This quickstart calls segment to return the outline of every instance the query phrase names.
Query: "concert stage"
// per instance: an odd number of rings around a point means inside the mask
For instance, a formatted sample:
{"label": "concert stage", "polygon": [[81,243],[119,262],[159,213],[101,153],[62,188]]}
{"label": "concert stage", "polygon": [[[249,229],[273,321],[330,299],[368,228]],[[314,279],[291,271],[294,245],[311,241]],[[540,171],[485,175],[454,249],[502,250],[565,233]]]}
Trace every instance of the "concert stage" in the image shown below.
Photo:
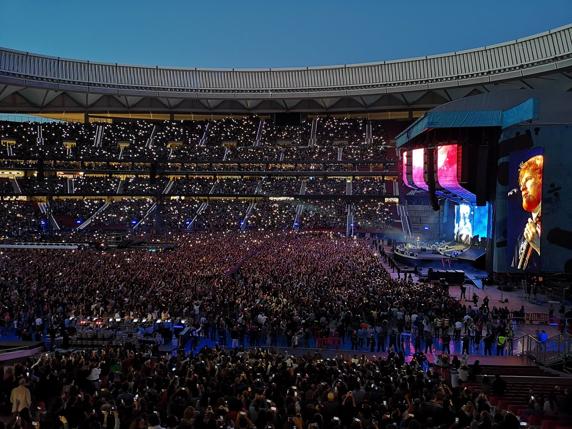
{"label": "concert stage", "polygon": [[472,247],[457,256],[456,259],[461,260],[472,262],[474,262],[485,256],[486,252],[486,249],[481,247]]}
{"label": "concert stage", "polygon": [[[489,275],[484,269],[484,258],[486,254],[485,246],[468,245],[456,242],[437,242],[433,243],[424,243],[419,245],[410,243],[398,245],[391,252],[388,248],[386,252],[393,263],[403,273],[415,272],[419,279],[427,281],[436,280],[444,277],[449,284],[458,284],[462,282],[472,284],[479,289],[483,289],[483,279]],[[443,272],[445,275],[430,278],[429,272]],[[463,276],[464,280],[459,279]],[[459,275],[455,273],[463,273]]]}
{"label": "concert stage", "polygon": [[[487,257],[483,258],[485,252],[468,252],[461,258],[470,261],[481,259],[480,264],[491,274],[502,276],[508,274],[572,274],[572,205],[567,197],[572,189],[572,176],[567,174],[572,156],[568,143],[572,137],[572,95],[570,91],[526,90],[519,89],[495,93],[485,93],[450,102],[428,112],[395,138],[400,157],[402,181],[406,189],[400,202],[404,235],[448,239],[452,236],[456,241],[487,249]],[[413,211],[413,222],[407,217],[408,207],[429,206],[439,215],[429,216],[417,208]],[[404,253],[408,259],[428,261],[434,255]]]}
{"label": "concert stage", "polygon": [[30,341],[15,341],[4,341],[0,342],[0,362],[5,362],[23,359],[41,353],[44,349],[42,342]]}
{"label": "concert stage", "polygon": [[450,265],[451,261],[459,260],[470,262],[475,262],[484,257],[486,253],[486,248],[479,246],[472,246],[456,242],[437,242],[433,243],[404,243],[397,246],[393,251],[396,261],[415,266],[422,265],[423,262],[438,262]]}

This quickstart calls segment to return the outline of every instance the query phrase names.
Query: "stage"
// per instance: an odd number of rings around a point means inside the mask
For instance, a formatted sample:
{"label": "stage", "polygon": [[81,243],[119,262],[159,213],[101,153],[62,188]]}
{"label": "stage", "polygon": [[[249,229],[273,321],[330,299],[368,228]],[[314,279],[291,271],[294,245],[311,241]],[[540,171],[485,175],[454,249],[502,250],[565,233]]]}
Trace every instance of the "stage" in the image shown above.
{"label": "stage", "polygon": [[[390,261],[387,267],[391,272],[392,266],[402,274],[414,273],[414,280],[425,281],[429,281],[429,270],[446,272],[451,271],[462,271],[464,274],[464,283],[469,283],[479,289],[483,289],[483,280],[488,277],[488,273],[481,268],[481,264],[476,263],[483,261],[486,252],[484,248],[475,246],[471,247],[453,242],[453,245],[448,246],[449,249],[455,249],[454,244],[458,245],[456,248],[459,253],[456,257],[446,256],[438,252],[436,248],[424,247],[415,248],[411,246],[407,247],[408,251],[413,254],[406,254],[396,248],[385,247],[384,252]],[[443,243],[439,244],[443,249]]]}
{"label": "stage", "polygon": [[473,246],[453,241],[448,242],[444,241],[436,242],[411,242],[398,244],[393,250],[396,257],[400,258],[405,262],[426,261],[461,260],[474,262],[481,258],[485,255],[486,251],[485,247],[481,246]]}
{"label": "stage", "polygon": [[6,362],[23,359],[36,355],[45,350],[42,342],[32,341],[21,341],[15,340],[13,341],[4,341],[0,342],[0,362]]}

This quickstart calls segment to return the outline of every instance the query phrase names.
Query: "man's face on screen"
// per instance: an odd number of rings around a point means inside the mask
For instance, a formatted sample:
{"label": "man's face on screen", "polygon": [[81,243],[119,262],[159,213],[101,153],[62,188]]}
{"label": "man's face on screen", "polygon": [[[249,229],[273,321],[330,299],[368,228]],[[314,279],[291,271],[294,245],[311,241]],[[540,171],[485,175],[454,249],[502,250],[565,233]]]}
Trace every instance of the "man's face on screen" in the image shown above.
{"label": "man's face on screen", "polygon": [[525,211],[532,212],[538,207],[541,201],[542,191],[542,176],[532,169],[527,169],[521,177],[520,188],[522,195],[522,206]]}

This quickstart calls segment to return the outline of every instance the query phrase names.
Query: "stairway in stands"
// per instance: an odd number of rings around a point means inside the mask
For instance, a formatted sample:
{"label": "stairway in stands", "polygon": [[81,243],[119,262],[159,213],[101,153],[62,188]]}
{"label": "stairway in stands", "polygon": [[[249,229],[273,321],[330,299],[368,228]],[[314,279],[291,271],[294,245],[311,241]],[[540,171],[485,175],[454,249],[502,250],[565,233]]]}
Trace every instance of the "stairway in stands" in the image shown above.
{"label": "stairway in stands", "polygon": [[[246,230],[248,225],[248,221],[253,211],[255,210],[256,206],[256,201],[251,201],[246,211],[245,215],[240,224],[240,228],[242,231]],[[260,193],[262,188],[262,183],[264,179],[260,179],[257,184],[254,194],[256,195]]]}
{"label": "stairway in stands", "polygon": [[16,177],[14,177],[10,179],[10,181],[13,191],[13,193],[17,195],[21,195],[22,193],[22,191],[18,181]]}
{"label": "stairway in stands", "polygon": [[208,141],[209,131],[208,133],[210,122],[207,122],[206,126],[204,130],[203,134],[200,139],[199,142],[198,146],[206,146],[206,145]]}
{"label": "stairway in stands", "polygon": [[[539,399],[546,398],[555,391],[557,385],[560,392],[557,396],[562,396],[565,389],[572,389],[572,377],[552,371],[546,370],[531,363],[524,363],[520,365],[482,365],[482,372],[483,376],[476,382],[465,383],[463,386],[473,391],[486,393],[490,402],[497,410],[506,410],[518,416],[522,422],[527,422],[530,427],[550,428],[557,429],[572,428],[572,418],[564,417],[559,418],[538,416],[531,412],[529,405],[532,397]],[[506,388],[503,395],[495,395],[492,389],[491,384],[497,374],[506,382]]]}
{"label": "stairway in stands", "polygon": [[59,231],[60,227],[58,223],[54,217],[50,208],[49,202],[38,202],[38,206],[42,214],[46,216],[52,229]]}
{"label": "stairway in stands", "polygon": [[399,204],[398,203],[397,208],[401,223],[403,233],[405,237],[410,237],[412,236],[412,232],[410,222],[406,205]]}
{"label": "stairway in stands", "polygon": [[96,127],[93,144],[94,147],[101,148],[102,146],[104,133],[105,131],[104,125],[97,125]]}
{"label": "stairway in stands", "polygon": [[[95,213],[94,213],[86,220],[75,229],[79,231],[84,229],[92,223],[96,219],[103,214],[112,203],[110,199],[100,206]],[[119,195],[124,191],[125,179],[121,178],[118,182],[115,192],[116,195]]]}
{"label": "stairway in stands", "polygon": [[154,124],[151,132],[147,140],[146,139],[145,148],[147,149],[153,146],[153,143],[157,127]]}
{"label": "stairway in stands", "polygon": [[[138,228],[152,213],[154,213],[157,208],[157,202],[154,202],[149,208],[144,215],[133,227],[134,230]],[[162,191],[161,195],[168,195],[170,192],[174,184],[174,180],[171,178]]]}
{"label": "stairway in stands", "polygon": [[313,118],[311,125],[310,137],[308,142],[308,146],[311,147],[315,146],[317,142],[317,134],[318,122],[318,118],[317,116]]}
{"label": "stairway in stands", "polygon": [[258,126],[254,144],[253,147],[259,147],[261,142],[261,140],[263,133],[264,126],[265,122],[264,119],[260,119],[259,125]]}
{"label": "stairway in stands", "polygon": [[95,213],[94,213],[86,220],[75,229],[79,231],[80,231],[84,229],[89,225],[99,216],[111,205],[111,201],[107,201],[99,207]]}
{"label": "stairway in stands", "polygon": [[[298,230],[300,227],[300,222],[302,214],[304,210],[304,205],[303,203],[299,203],[296,208],[296,212],[293,227],[294,230]],[[305,178],[301,183],[299,191],[299,195],[305,195],[307,186],[307,181]]]}
{"label": "stairway in stands", "polygon": [[[203,201],[197,210],[194,217],[192,219],[189,223],[187,227],[187,230],[192,230],[198,218],[204,213],[208,206],[208,201]],[[209,195],[213,195],[215,192],[216,187],[218,182],[215,181],[212,185],[209,191]]]}

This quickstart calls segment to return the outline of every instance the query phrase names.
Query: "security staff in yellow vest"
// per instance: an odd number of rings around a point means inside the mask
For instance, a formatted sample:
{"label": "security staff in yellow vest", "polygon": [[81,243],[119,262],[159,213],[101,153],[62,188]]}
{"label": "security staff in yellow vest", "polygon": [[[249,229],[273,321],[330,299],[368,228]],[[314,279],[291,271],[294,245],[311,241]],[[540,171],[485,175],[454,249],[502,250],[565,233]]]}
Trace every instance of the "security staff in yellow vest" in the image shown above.
{"label": "security staff in yellow vest", "polygon": [[497,356],[503,356],[504,354],[504,349],[506,344],[507,338],[504,333],[500,333],[497,338]]}

